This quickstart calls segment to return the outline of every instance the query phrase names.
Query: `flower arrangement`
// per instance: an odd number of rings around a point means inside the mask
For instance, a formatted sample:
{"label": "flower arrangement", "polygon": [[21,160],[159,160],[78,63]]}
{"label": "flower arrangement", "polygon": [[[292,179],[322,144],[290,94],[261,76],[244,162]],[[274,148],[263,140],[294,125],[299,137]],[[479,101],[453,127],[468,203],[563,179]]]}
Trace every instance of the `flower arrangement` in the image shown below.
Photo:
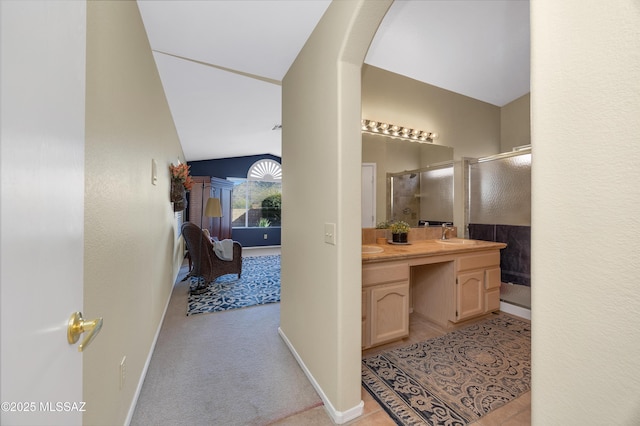
{"label": "flower arrangement", "polygon": [[189,174],[189,168],[191,167],[184,163],[177,164],[177,166],[173,164],[170,165],[171,179],[174,181],[180,182],[184,187],[186,191],[190,191],[193,185],[193,181],[191,176]]}
{"label": "flower arrangement", "polygon": [[408,234],[410,230],[410,226],[407,222],[403,221],[397,221],[390,224],[389,228],[392,233],[392,239],[393,243],[400,244],[408,244]]}
{"label": "flower arrangement", "polygon": [[399,234],[408,233],[410,229],[410,226],[407,222],[403,221],[398,221],[390,224],[389,228],[390,228],[392,233],[395,234]]}

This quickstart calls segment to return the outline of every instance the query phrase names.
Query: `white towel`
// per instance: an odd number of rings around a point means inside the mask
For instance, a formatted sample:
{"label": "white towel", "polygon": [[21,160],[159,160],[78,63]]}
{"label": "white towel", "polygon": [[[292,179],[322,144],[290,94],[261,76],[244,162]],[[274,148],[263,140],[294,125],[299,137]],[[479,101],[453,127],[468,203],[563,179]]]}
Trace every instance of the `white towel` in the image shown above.
{"label": "white towel", "polygon": [[229,239],[225,239],[221,241],[213,241],[215,255],[222,260],[229,261],[233,261],[233,240]]}

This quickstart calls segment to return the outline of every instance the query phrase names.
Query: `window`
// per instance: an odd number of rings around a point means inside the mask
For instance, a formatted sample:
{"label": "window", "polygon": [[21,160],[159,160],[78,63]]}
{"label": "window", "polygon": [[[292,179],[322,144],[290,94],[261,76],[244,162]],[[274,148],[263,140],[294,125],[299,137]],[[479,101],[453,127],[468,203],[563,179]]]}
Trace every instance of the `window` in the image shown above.
{"label": "window", "polygon": [[246,178],[227,178],[234,183],[232,206],[233,206],[233,227],[258,227],[281,226],[281,197],[282,187],[281,183],[282,171],[280,164],[273,160],[266,159],[255,162],[249,170]]}

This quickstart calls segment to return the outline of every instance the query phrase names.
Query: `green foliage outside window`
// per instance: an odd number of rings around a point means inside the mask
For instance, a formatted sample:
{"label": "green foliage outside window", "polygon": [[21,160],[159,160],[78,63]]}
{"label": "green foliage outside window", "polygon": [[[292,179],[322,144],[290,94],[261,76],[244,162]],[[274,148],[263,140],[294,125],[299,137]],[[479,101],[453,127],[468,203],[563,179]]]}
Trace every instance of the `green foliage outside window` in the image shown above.
{"label": "green foliage outside window", "polygon": [[264,227],[268,222],[269,226],[281,226],[281,182],[257,181],[236,178],[231,179],[234,183],[232,206],[233,210],[233,227]]}
{"label": "green foliage outside window", "polygon": [[262,202],[262,218],[268,220],[272,225],[277,226],[281,226],[281,193],[275,193],[265,198]]}

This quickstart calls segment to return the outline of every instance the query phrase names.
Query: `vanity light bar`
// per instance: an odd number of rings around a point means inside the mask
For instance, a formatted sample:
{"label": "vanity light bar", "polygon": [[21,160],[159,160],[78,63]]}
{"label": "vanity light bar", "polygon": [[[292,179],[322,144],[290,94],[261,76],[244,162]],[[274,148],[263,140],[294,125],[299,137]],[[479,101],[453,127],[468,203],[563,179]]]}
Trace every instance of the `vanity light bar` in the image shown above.
{"label": "vanity light bar", "polygon": [[385,135],[412,140],[418,142],[422,141],[431,142],[439,137],[438,133],[433,132],[429,132],[396,125],[367,119],[362,119],[361,126],[362,131],[368,133]]}

